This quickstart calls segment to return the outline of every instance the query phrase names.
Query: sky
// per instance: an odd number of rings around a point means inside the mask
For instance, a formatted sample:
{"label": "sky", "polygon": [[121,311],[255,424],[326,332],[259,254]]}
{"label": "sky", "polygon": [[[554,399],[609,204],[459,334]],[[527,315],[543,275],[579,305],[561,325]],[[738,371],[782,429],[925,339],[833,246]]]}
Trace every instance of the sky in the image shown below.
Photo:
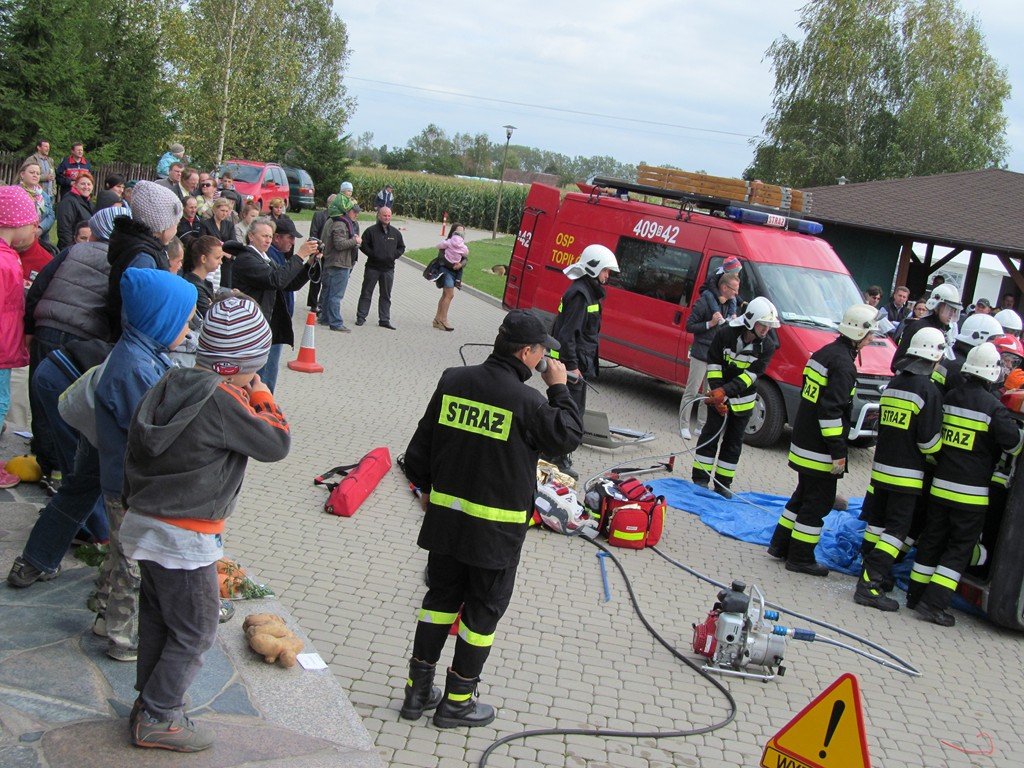
{"label": "sky", "polygon": [[[354,137],[370,130],[375,145],[402,146],[431,122],[449,133],[487,133],[493,142],[505,141],[504,124],[516,126],[511,142],[576,156],[609,155],[624,163],[663,163],[718,175],[739,176],[754,157],[749,138],[758,136],[770,107],[774,77],[764,51],[782,34],[797,38],[800,0],[723,0],[709,5],[675,0],[556,0],[507,3],[460,0],[426,3],[403,0],[336,3],[335,11],[348,26],[351,54],[345,82],[358,107],[345,129]],[[1004,108],[1008,118],[1009,169],[1024,173],[1024,18],[1017,0],[960,0],[961,8],[978,19],[990,52],[1007,72],[1013,91]]]}

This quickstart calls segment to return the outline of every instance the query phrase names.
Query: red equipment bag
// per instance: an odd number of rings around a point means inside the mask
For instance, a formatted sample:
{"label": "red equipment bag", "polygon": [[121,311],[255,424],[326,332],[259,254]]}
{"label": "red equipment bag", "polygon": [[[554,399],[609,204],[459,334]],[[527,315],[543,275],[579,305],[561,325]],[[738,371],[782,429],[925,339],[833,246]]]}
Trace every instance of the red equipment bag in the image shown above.
{"label": "red equipment bag", "polygon": [[651,490],[635,478],[627,478],[615,484],[614,492],[604,496],[602,503],[601,526],[607,536],[610,545],[625,548],[642,549],[648,546],[655,546],[660,540],[663,531],[667,510],[667,506],[664,497],[654,495]]}
{"label": "red equipment bag", "polygon": [[[323,485],[331,492],[324,506],[325,511],[331,514],[346,517],[353,516],[361,504],[373,491],[391,467],[391,458],[387,447],[378,447],[369,452],[356,464],[337,466],[316,477],[313,481],[315,485]],[[342,479],[338,482],[328,482],[328,478],[339,474]]]}

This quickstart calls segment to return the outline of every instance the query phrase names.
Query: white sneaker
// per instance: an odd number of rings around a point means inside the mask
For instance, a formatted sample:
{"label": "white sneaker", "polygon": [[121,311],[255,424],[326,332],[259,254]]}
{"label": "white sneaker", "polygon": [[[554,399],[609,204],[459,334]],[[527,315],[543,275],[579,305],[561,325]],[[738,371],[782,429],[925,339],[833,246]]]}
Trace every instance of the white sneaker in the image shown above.
{"label": "white sneaker", "polygon": [[105,617],[101,615],[97,615],[92,626],[92,631],[96,636],[103,637],[107,637],[107,633]]}
{"label": "white sneaker", "polygon": [[692,439],[692,434],[688,428],[684,428],[680,430],[680,435],[683,440],[688,440]]}

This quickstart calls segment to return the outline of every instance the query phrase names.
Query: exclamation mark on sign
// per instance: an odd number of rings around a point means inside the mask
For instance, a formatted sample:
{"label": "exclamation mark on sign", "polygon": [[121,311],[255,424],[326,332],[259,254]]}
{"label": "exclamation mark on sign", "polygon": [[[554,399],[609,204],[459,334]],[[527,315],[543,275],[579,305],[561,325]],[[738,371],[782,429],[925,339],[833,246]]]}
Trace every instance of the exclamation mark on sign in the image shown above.
{"label": "exclamation mark on sign", "polygon": [[[839,700],[834,703],[831,715],[829,721],[824,741],[824,748],[828,747],[838,725],[845,708],[845,701]],[[823,760],[827,755],[826,749],[819,750],[819,757]]]}

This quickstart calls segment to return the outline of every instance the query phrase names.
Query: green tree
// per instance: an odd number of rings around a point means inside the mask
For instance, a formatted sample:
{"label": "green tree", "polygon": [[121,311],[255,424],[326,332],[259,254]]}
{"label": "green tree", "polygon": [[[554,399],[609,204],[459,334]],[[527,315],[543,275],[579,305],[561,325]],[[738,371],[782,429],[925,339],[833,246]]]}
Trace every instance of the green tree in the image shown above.
{"label": "green tree", "polygon": [[775,72],[773,111],[766,119],[763,138],[755,144],[755,156],[744,177],[797,186],[832,184],[840,175],[856,181],[965,170],[1002,163],[1006,155],[1004,100],[1010,95],[1006,74],[988,53],[975,19],[966,16],[954,0],[812,0],[803,8],[800,23],[806,37],[799,42],[783,35],[767,51]]}
{"label": "green tree", "polygon": [[200,162],[213,165],[229,153],[254,158],[272,158],[281,144],[303,139],[307,123],[321,121],[331,126],[337,139],[354,104],[347,96],[342,80],[348,57],[347,31],[343,22],[332,14],[330,0],[189,0],[180,6],[174,33],[169,36],[168,61],[176,85],[182,136]]}

